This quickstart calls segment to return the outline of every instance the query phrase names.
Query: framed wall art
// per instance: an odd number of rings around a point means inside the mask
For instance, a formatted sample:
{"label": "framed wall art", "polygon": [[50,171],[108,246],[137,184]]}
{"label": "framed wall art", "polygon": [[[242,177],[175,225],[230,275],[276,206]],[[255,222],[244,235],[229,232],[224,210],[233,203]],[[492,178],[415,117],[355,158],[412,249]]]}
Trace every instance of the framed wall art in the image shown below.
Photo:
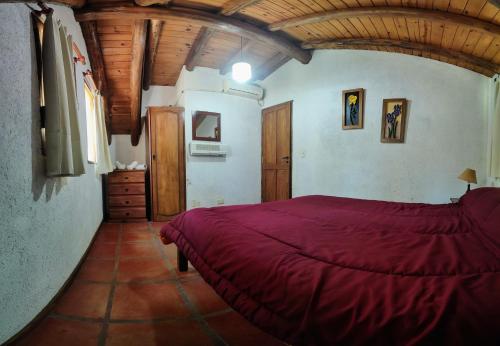
{"label": "framed wall art", "polygon": [[360,88],[359,89],[347,90],[343,91],[342,102],[343,106],[342,123],[342,129],[363,129],[364,105],[364,89]]}
{"label": "framed wall art", "polygon": [[406,115],[407,100],[402,98],[398,99],[384,99],[382,109],[381,134],[381,142],[386,143],[404,143],[405,137]]}

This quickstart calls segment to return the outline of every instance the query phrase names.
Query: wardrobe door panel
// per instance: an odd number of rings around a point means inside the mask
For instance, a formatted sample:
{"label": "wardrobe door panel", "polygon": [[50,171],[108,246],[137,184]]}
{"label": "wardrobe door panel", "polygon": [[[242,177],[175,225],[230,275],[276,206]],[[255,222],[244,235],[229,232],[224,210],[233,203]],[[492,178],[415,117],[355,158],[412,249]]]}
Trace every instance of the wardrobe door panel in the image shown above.
{"label": "wardrobe door panel", "polygon": [[151,107],[148,111],[148,128],[150,164],[150,178],[152,201],[152,217],[154,221],[159,221],[168,220],[178,214],[185,210],[185,197],[184,148],[184,124],[182,114],[182,109],[169,107]]}

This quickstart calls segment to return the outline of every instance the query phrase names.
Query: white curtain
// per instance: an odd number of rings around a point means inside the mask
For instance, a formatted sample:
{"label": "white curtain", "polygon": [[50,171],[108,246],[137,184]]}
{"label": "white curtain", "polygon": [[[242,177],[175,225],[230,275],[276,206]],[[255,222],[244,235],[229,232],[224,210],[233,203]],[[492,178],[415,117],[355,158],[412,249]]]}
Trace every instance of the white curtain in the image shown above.
{"label": "white curtain", "polygon": [[42,53],[45,106],[46,119],[45,124],[46,148],[47,159],[46,166],[46,172],[48,176],[77,176],[85,173],[80,137],[77,109],[77,104],[72,63],[72,37],[67,35],[65,27],[55,22],[53,15],[49,14],[46,19],[44,29]]}
{"label": "white curtain", "polygon": [[96,152],[97,156],[96,169],[98,174],[105,174],[113,171],[113,165],[111,159],[107,134],[105,122],[105,115],[102,97],[97,91],[94,96],[95,111],[96,119],[96,144],[97,148]]}
{"label": "white curtain", "polygon": [[492,99],[491,106],[492,104],[491,133],[491,149],[490,166],[489,175],[491,178],[493,185],[500,186],[500,77],[496,76],[495,80],[493,82],[491,94]]}

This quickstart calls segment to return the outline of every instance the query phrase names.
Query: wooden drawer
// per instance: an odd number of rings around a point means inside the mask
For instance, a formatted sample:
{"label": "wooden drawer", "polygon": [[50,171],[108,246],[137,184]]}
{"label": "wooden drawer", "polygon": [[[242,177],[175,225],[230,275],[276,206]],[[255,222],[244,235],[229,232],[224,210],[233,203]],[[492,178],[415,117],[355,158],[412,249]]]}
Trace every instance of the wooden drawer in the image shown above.
{"label": "wooden drawer", "polygon": [[126,207],[145,206],[146,204],[145,196],[143,195],[126,195],[124,196],[109,196],[108,202],[110,207]]}
{"label": "wooden drawer", "polygon": [[110,208],[109,211],[109,217],[112,219],[118,219],[139,218],[145,218],[146,216],[146,208],[144,207],[132,207],[130,208]]}
{"label": "wooden drawer", "polygon": [[129,184],[109,184],[108,187],[108,191],[109,195],[137,195],[141,194],[144,195],[145,193],[145,184],[143,183],[131,183]]}
{"label": "wooden drawer", "polygon": [[116,171],[108,175],[108,181],[110,184],[117,183],[144,183],[145,179],[145,172],[141,170],[142,171]]}

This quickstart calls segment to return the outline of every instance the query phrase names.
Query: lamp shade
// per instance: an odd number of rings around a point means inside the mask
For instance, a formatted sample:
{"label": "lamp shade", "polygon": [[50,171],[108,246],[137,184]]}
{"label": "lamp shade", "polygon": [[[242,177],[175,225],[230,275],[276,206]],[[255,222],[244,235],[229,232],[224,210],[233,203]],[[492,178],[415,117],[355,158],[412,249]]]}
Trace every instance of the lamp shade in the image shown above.
{"label": "lamp shade", "polygon": [[249,63],[243,62],[238,62],[232,65],[232,79],[240,83],[243,83],[251,79],[252,75],[251,66]]}
{"label": "lamp shade", "polygon": [[467,167],[458,177],[458,179],[465,181],[470,184],[471,183],[477,184],[476,172],[475,170],[468,168]]}

